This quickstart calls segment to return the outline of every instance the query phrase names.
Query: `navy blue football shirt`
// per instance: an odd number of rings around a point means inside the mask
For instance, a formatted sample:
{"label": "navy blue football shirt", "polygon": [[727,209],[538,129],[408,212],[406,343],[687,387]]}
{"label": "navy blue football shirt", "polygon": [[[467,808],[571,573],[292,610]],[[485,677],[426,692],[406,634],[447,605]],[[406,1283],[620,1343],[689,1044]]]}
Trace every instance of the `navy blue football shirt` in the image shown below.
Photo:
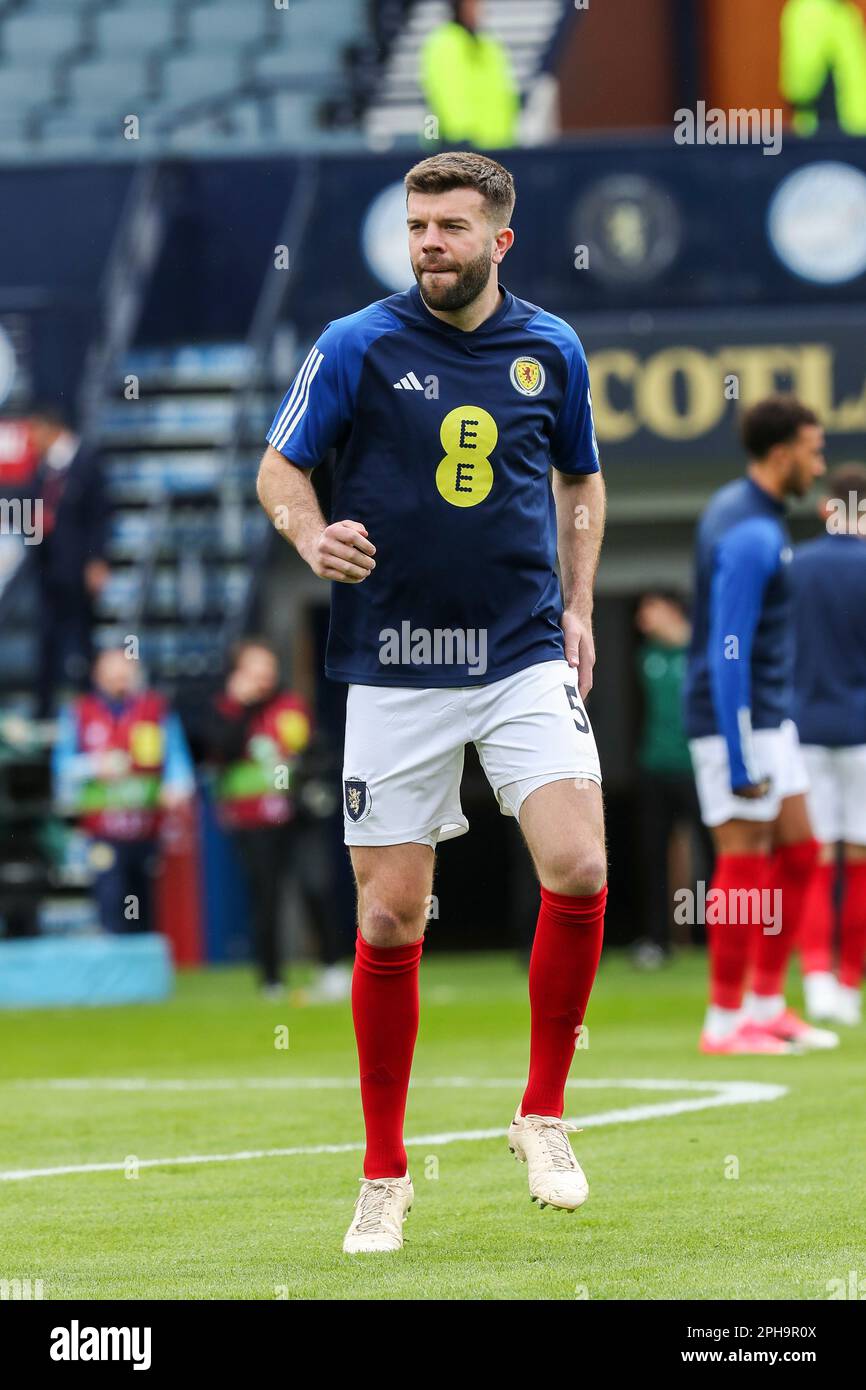
{"label": "navy blue football shirt", "polygon": [[761,779],[752,759],[750,730],[776,728],[791,716],[794,640],[790,571],[792,551],[783,504],[747,476],[728,484],[715,493],[701,516],[696,535],[696,578],[692,637],[684,693],[685,724],[689,739],[720,733],[727,742],[732,789],[758,783]]}
{"label": "navy blue football shirt", "polygon": [[796,648],[794,717],[803,744],[833,747],[866,745],[866,540],[855,534],[826,534],[796,548],[791,569],[796,612]]}
{"label": "navy blue football shirt", "polygon": [[303,364],[268,433],[268,442],[296,467],[313,468],[333,446],[337,452],[331,519],[362,522],[376,548],[376,568],[361,584],[334,584],[325,673],[336,680],[371,685],[444,687],[493,682],[537,662],[562,659],[561,596],[556,571],[557,519],[549,477],[550,464],[570,475],[599,471],[586,357],[578,337],[564,321],[503,290],[499,309],[473,332],[462,331],[431,314],[416,286],[328,325]]}

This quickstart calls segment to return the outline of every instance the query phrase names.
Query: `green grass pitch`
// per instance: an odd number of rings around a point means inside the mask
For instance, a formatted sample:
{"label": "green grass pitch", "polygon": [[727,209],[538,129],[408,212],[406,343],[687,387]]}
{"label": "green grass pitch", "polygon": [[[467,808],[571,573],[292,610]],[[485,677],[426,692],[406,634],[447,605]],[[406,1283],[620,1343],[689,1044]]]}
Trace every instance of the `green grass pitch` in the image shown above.
{"label": "green grass pitch", "polygon": [[[579,1212],[540,1211],[529,1201],[524,1167],[512,1160],[503,1137],[452,1138],[473,1131],[505,1130],[516,1104],[526,1064],[528,1021],[525,974],[510,956],[430,957],[422,964],[422,1019],[406,1133],[425,1141],[408,1149],[416,1197],[401,1254],[347,1258],[339,1249],[357,1191],[361,1155],[357,1150],[146,1166],[147,1160],[358,1144],[362,1134],[349,1008],[262,1002],[243,969],[184,973],[171,1002],[154,1007],[9,1013],[0,1019],[0,1168],[3,1173],[95,1164],[121,1168],[0,1181],[0,1279],[41,1280],[44,1299],[424,1299],[625,1299],[716,1298],[826,1299],[855,1275],[866,1296],[866,1030],[847,1030],[836,1053],[768,1059],[701,1058],[695,1049],[704,996],[704,962],[688,955],[657,975],[636,974],[623,956],[606,956],[588,1014],[589,1046],[576,1052],[570,1087],[566,1114],[591,1120],[573,1142],[590,1181],[590,1199]],[[777,1099],[719,1105],[724,1088],[682,1089],[671,1082],[786,1086]],[[679,1103],[705,1107],[630,1119],[624,1112]],[[625,1089],[622,1079],[666,1082],[665,1089]],[[119,1077],[135,1084],[121,1090],[104,1083]],[[87,1084],[59,1087],[45,1084],[66,1078]]]}

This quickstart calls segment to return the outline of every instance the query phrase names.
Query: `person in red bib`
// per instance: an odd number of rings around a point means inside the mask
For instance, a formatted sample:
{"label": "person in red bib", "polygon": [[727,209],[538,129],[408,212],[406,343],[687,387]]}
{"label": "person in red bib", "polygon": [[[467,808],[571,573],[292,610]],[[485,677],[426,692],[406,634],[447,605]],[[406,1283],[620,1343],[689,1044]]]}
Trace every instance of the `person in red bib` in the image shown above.
{"label": "person in red bib", "polygon": [[93,888],[102,927],[110,933],[151,930],[152,883],[162,814],[193,794],[195,774],[182,726],[163,696],[143,687],[139,663],[119,648],[100,652],[92,668],[92,689],[62,709],[53,757],[55,794],[60,807],[72,816],[91,839],[90,862],[95,874]]}
{"label": "person in red bib", "polygon": [[220,824],[232,836],[247,882],[255,955],[265,993],[276,995],[282,989],[279,935],[279,898],[290,851],[289,827],[296,815],[294,776],[297,760],[310,741],[313,723],[307,703],[297,694],[281,689],[277,654],[265,639],[247,638],[235,647],[224,690],[214,698],[209,712],[204,740],[207,758],[215,769],[214,790]]}

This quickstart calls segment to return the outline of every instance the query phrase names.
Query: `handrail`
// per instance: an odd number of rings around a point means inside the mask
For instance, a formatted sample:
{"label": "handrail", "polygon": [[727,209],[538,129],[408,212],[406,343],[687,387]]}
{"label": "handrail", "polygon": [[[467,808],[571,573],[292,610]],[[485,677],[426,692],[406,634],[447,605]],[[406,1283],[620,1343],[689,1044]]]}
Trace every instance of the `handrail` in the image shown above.
{"label": "handrail", "polygon": [[[248,371],[235,393],[231,435],[225,450],[220,487],[220,524],[224,543],[240,542],[243,530],[243,494],[238,475],[249,418],[257,394],[268,381],[267,367],[275,333],[291,286],[296,276],[297,255],[292,255],[287,268],[278,272],[272,267],[265,275],[253,314],[247,339],[250,356]],[[296,249],[301,245],[314,207],[319,175],[319,162],[311,157],[301,162],[297,180],[285,212],[279,235],[281,245]],[[249,565],[251,578],[247,600],[238,613],[227,615],[223,627],[224,648],[242,634],[250,616],[255,593],[269,547],[263,546]]]}
{"label": "handrail", "polygon": [[[146,290],[157,264],[165,239],[168,222],[166,191],[171,174],[157,161],[141,166],[134,175],[98,293],[100,309],[100,329],[88,352],[79,397],[80,432],[83,439],[97,447],[101,413],[110,394],[113,375],[132,344],[142,314]],[[145,611],[158,561],[160,531],[165,524],[167,509],[164,500],[157,511],[153,525],[154,543],[150,546],[143,566],[138,601],[128,619],[136,631]]]}
{"label": "handrail", "polygon": [[[323,82],[318,79],[292,76],[289,84],[278,76],[246,78],[230,86],[197,98],[185,104],[156,113],[152,128],[160,135],[169,135],[183,126],[211,114],[230,114],[228,107],[233,103],[254,98],[268,98],[280,93],[287,94],[319,94],[324,101],[339,89],[334,81]],[[162,158],[168,153],[167,149],[162,152]]]}
{"label": "handrail", "polygon": [[111,374],[132,343],[141,314],[146,286],[160,254],[166,231],[165,187],[169,176],[164,166],[158,162],[150,162],[135,171],[98,293],[100,325],[88,351],[79,394],[79,421],[81,435],[92,443],[98,429],[99,416],[109,392]]}

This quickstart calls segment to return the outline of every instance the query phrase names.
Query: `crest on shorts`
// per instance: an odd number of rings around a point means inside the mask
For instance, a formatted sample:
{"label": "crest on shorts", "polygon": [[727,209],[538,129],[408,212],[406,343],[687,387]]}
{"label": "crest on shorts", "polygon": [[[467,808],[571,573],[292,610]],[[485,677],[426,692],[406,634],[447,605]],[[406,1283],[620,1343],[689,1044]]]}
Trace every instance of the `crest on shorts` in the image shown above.
{"label": "crest on shorts", "polygon": [[372,804],[370,792],[366,781],[358,777],[351,777],[344,780],[344,795],[346,814],[353,823],[357,823],[363,820],[371,812]]}
{"label": "crest on shorts", "polygon": [[544,369],[539,361],[532,357],[525,356],[517,358],[512,364],[510,371],[510,379],[515,388],[521,393],[527,396],[535,396],[539,394],[545,385],[545,374]]}

